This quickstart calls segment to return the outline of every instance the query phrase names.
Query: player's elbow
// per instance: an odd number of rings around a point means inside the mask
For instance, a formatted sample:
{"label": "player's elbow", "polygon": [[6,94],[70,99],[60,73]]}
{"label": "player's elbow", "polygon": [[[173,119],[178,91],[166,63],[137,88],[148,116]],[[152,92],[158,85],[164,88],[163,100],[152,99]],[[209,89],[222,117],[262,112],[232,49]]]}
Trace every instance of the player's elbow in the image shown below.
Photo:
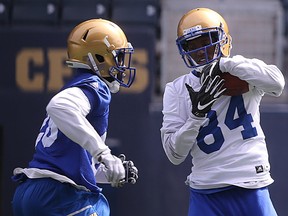
{"label": "player's elbow", "polygon": [[283,91],[285,86],[285,82],[283,78],[283,81],[279,82],[277,86],[277,92],[276,96],[280,96],[281,95]]}
{"label": "player's elbow", "polygon": [[271,91],[273,95],[277,97],[281,95],[284,90],[285,84],[285,79],[283,75],[280,70],[274,66],[271,68],[275,69],[276,68],[276,71],[279,73],[274,72],[276,73],[271,73],[271,79],[273,83],[271,83]]}
{"label": "player's elbow", "polygon": [[166,149],[165,148],[165,152],[167,157],[172,164],[177,165],[181,164],[185,159],[185,157],[182,157],[176,153],[172,151],[170,151]]}
{"label": "player's elbow", "polygon": [[173,158],[169,158],[169,161],[174,165],[179,165],[184,161],[182,160],[181,160]]}
{"label": "player's elbow", "polygon": [[55,112],[56,109],[57,111],[58,107],[57,102],[53,97],[48,104],[47,103],[46,110],[49,115]]}
{"label": "player's elbow", "polygon": [[273,86],[273,90],[272,88],[271,91],[270,95],[272,95],[278,97],[282,94],[283,90],[284,90],[285,82],[277,82],[279,83],[275,83]]}

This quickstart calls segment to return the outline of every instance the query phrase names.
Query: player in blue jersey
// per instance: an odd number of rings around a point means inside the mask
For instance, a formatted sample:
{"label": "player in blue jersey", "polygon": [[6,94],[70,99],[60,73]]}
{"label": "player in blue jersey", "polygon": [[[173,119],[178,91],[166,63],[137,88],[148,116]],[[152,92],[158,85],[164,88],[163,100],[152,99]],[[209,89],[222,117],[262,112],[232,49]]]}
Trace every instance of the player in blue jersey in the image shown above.
{"label": "player in blue jersey", "polygon": [[[259,105],[264,94],[278,96],[282,93],[285,83],[282,73],[275,65],[269,65],[258,59],[249,59],[239,55],[230,57],[231,39],[227,24],[221,15],[214,11],[206,8],[198,8],[190,11],[182,17],[178,25],[178,37],[176,41],[180,53],[185,63],[192,71],[188,74],[179,77],[166,85],[163,100],[163,121],[161,131],[161,136],[163,147],[167,156],[172,163],[177,165],[183,162],[190,153],[192,157],[192,170],[185,183],[190,187],[189,216],[273,216],[277,215],[269,195],[268,187],[273,181],[270,175],[270,168],[264,134],[260,125],[260,118]],[[229,72],[229,80],[223,76]]]}
{"label": "player in blue jersey", "polygon": [[12,203],[15,216],[71,215],[92,216],[110,216],[110,208],[106,199],[97,183],[108,183],[115,187],[120,187],[128,182],[135,183],[138,177],[138,171],[132,161],[126,161],[124,156],[118,157],[114,156],[105,142],[108,124],[109,106],[112,93],[118,92],[120,86],[130,87],[134,79],[136,69],[130,66],[131,56],[134,51],[120,27],[110,21],[102,19],[92,19],[79,24],[73,29],[68,38],[68,66],[75,68],[75,75],[50,101],[47,106],[47,115],[44,120],[38,136],[36,142],[34,155],[27,168],[15,168],[13,179],[19,183],[16,189]]}

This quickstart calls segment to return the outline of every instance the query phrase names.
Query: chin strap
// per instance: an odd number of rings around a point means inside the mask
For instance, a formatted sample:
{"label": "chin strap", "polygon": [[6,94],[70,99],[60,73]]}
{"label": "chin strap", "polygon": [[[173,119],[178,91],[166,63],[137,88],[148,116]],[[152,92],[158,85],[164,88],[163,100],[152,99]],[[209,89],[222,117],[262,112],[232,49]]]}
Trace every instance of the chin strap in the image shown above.
{"label": "chin strap", "polygon": [[103,79],[103,80],[108,86],[111,93],[117,93],[120,89],[120,83],[115,80],[111,82],[106,81],[108,80]]}

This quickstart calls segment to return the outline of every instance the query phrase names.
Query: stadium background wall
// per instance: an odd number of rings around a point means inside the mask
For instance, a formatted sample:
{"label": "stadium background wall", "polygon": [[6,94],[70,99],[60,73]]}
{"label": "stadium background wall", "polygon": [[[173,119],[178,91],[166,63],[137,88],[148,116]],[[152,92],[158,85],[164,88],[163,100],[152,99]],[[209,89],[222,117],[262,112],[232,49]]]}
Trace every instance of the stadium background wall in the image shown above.
{"label": "stadium background wall", "polygon": [[[104,192],[110,201],[112,216],[182,216],[186,215],[188,204],[188,190],[183,182],[190,171],[190,160],[177,167],[171,164],[165,156],[160,140],[160,130],[162,118],[161,106],[156,109],[150,109],[153,103],[154,79],[156,65],[155,32],[148,29],[126,28],[127,36],[135,48],[135,58],[133,63],[138,69],[135,85],[130,89],[114,95],[112,99],[110,120],[107,143],[115,153],[125,153],[127,157],[133,159],[139,170],[139,180],[136,185],[127,185],[123,188],[117,189],[112,189],[108,186],[103,186]],[[1,179],[0,196],[1,204],[0,215],[12,216],[11,201],[16,184],[11,181],[12,172],[15,167],[25,167],[33,155],[34,143],[45,114],[45,106],[49,100],[72,74],[71,70],[65,67],[66,49],[66,39],[70,30],[61,28],[57,30],[45,29],[14,28],[9,30],[2,29],[0,33],[0,41],[7,41],[1,45],[0,97],[1,102],[0,111],[0,151]],[[288,117],[286,108],[278,108],[274,106],[273,109],[262,107],[262,124],[267,137],[272,173],[275,182],[270,188],[272,198],[280,216],[287,216],[288,208],[287,204],[288,196],[287,189],[288,175],[286,167],[288,163],[287,127]]]}

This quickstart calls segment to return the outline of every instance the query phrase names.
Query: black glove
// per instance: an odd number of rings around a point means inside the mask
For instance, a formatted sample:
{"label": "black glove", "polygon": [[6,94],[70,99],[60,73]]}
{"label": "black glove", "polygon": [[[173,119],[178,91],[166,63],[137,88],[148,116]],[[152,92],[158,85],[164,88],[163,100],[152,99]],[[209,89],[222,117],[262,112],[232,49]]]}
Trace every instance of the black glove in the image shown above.
{"label": "black glove", "polygon": [[202,84],[206,78],[207,76],[211,76],[211,77],[213,80],[216,76],[221,74],[223,72],[220,69],[219,64],[220,60],[216,61],[215,61],[211,63],[210,64],[205,66],[202,70],[200,78],[200,83]]}
{"label": "black glove", "polygon": [[135,184],[138,178],[138,170],[135,166],[133,162],[131,160],[127,161],[126,160],[126,156],[124,154],[120,154],[119,157],[121,160],[123,164],[125,171],[125,178],[120,181],[120,185],[118,186],[122,186],[126,183],[128,183]]}
{"label": "black glove", "polygon": [[214,102],[223,94],[226,89],[224,87],[223,89],[224,81],[224,80],[220,78],[221,77],[217,75],[213,80],[209,74],[204,81],[201,88],[200,88],[199,92],[195,92],[193,88],[186,83],[185,84],[186,87],[189,93],[192,104],[192,112],[195,116],[200,117],[205,117],[205,116],[210,110]]}

